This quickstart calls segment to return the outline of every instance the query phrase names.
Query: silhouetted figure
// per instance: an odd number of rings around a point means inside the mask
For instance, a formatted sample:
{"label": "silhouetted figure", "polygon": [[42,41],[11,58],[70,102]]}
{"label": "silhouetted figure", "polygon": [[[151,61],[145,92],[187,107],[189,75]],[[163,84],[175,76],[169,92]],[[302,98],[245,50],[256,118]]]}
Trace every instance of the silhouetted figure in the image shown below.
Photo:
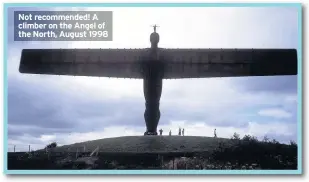
{"label": "silhouetted figure", "polygon": [[181,128],[179,128],[179,132],[178,135],[181,136]]}
{"label": "silhouetted figure", "polygon": [[184,137],[184,127],[182,130],[182,134]]}
{"label": "silhouetted figure", "polygon": [[171,129],[169,132],[169,136],[171,136]]}
{"label": "silhouetted figure", "polygon": [[163,131],[162,129],[159,130],[160,134],[161,135],[162,135]]}
{"label": "silhouetted figure", "polygon": [[214,137],[217,138],[216,128],[214,131]]}

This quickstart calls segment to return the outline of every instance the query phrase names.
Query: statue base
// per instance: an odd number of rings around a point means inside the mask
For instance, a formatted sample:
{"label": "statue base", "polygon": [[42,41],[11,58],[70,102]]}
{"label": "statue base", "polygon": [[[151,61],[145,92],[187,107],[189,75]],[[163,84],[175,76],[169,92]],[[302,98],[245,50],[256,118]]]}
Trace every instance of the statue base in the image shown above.
{"label": "statue base", "polygon": [[156,132],[146,132],[145,131],[144,136],[149,135],[158,135],[158,133]]}

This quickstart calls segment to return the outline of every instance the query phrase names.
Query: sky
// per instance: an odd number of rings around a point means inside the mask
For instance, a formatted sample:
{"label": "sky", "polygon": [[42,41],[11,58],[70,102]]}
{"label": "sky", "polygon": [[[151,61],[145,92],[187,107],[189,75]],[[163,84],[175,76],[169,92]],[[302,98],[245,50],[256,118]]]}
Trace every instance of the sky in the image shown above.
{"label": "sky", "polygon": [[[149,35],[153,30],[151,25],[156,24],[160,26],[157,31],[160,35],[159,47],[166,48],[297,48],[298,42],[297,8],[280,8],[113,8],[33,9],[18,8],[9,10],[7,71],[8,75],[8,148],[10,152],[16,144],[16,151],[27,150],[29,144],[33,150],[45,147],[49,143],[54,141],[61,145],[103,138],[123,136],[143,135],[146,129],[145,122],[143,117],[145,105],[142,80],[134,79],[117,79],[90,77],[56,76],[21,74],[18,70],[21,49],[41,48],[150,48]],[[185,136],[213,136],[213,132],[216,127],[218,137],[230,138],[235,131],[242,137],[247,134],[257,136],[260,140],[265,136],[287,143],[291,140],[297,141],[297,76],[274,76],[266,77],[218,78],[164,80],[160,105],[161,117],[158,129],[162,128],[165,135],[171,130],[172,134],[176,134],[179,127],[185,128]],[[13,14],[14,10],[86,10],[113,11],[113,41],[106,42],[13,42]]]}

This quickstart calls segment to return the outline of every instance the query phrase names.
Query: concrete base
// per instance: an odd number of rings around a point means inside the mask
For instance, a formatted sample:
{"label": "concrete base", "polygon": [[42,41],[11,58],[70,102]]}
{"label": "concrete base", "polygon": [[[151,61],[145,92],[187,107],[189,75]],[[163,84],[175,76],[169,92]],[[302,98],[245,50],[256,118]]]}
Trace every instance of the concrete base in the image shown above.
{"label": "concrete base", "polygon": [[146,132],[145,131],[144,136],[149,135],[158,135],[158,133],[156,132]]}

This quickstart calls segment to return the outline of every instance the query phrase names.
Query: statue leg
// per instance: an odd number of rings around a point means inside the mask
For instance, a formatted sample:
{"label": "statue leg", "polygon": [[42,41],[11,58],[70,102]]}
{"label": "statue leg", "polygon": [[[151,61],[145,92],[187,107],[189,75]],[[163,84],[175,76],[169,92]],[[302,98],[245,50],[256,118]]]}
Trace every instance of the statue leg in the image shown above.
{"label": "statue leg", "polygon": [[145,105],[146,109],[145,110],[144,116],[146,124],[147,129],[144,135],[157,135],[157,127],[159,122],[160,116],[160,109],[159,111],[160,100],[162,89],[162,79],[147,78],[149,79],[144,79],[144,94],[146,102]]}

